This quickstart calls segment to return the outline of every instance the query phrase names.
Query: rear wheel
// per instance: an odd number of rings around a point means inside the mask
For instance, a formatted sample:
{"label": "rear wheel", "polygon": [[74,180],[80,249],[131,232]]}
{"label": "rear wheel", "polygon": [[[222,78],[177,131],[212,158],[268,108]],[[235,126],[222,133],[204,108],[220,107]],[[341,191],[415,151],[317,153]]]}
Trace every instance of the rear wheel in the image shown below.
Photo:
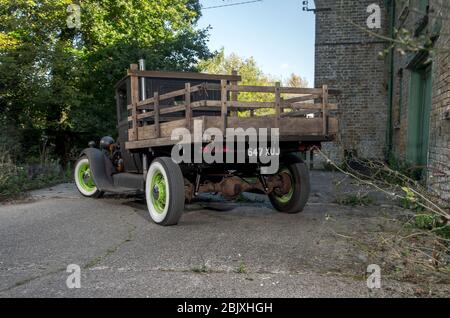
{"label": "rear wheel", "polygon": [[147,204],[150,216],[155,223],[166,226],[177,224],[184,210],[184,203],[185,199],[184,188],[184,179],[180,167],[176,164],[168,157],[160,157],[153,161],[148,170],[146,181],[146,187],[145,191]]}
{"label": "rear wheel", "polygon": [[96,187],[90,168],[89,160],[86,156],[82,156],[75,164],[74,177],[76,185],[78,190],[83,196],[97,198],[101,196],[102,192]]}
{"label": "rear wheel", "polygon": [[290,178],[291,184],[290,190],[286,193],[280,194],[275,191],[268,195],[273,207],[280,212],[292,214],[302,212],[308,200],[310,191],[309,171],[305,163],[301,162],[296,162],[294,163],[288,164],[281,167],[278,173],[279,175],[284,174]]}

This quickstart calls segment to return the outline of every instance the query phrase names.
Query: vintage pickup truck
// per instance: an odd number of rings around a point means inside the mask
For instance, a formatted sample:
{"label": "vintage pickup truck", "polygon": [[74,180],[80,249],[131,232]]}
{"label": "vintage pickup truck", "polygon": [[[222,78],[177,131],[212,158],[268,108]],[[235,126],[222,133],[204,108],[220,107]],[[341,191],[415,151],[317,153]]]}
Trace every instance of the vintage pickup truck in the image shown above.
{"label": "vintage pickup truck", "polygon": [[[116,84],[118,132],[117,143],[110,137],[102,137],[98,149],[92,141],[88,148],[83,150],[75,166],[74,176],[78,190],[86,197],[100,197],[104,192],[123,193],[144,193],[151,219],[159,225],[172,225],[177,224],[184,210],[184,205],[202,192],[218,193],[227,198],[235,198],[243,192],[259,192],[268,195],[273,207],[280,212],[291,213],[301,212],[308,200],[310,187],[308,166],[303,162],[301,154],[314,147],[320,147],[321,142],[333,141],[338,131],[337,105],[329,103],[329,96],[336,93],[325,86],[318,88],[282,87],[278,82],[273,86],[239,86],[241,79],[235,72],[231,75],[220,75],[193,73],[146,71],[141,60],[140,65],[132,64],[125,77]],[[248,97],[263,93],[270,101],[249,101]],[[241,132],[234,135],[227,132]]]}

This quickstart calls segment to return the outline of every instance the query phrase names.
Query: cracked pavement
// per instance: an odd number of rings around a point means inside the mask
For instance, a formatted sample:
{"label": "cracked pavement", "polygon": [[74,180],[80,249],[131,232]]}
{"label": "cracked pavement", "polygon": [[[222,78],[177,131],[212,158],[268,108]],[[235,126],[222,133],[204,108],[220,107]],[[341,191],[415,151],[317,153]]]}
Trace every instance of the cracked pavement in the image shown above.
{"label": "cracked pavement", "polygon": [[[246,194],[246,201],[226,202],[217,197],[207,196],[200,202],[188,205],[178,226],[162,227],[152,224],[142,199],[110,196],[98,200],[82,198],[71,183],[32,192],[27,201],[0,204],[0,297],[392,297],[415,296],[416,285],[384,279],[380,290],[369,290],[366,285],[365,272],[369,262],[366,254],[346,239],[346,235],[362,235],[366,232],[386,228],[386,214],[398,213],[388,206],[354,207],[339,206],[333,203],[331,181],[332,173],[312,171],[312,196],[304,212],[297,215],[286,215],[275,212],[264,196]],[[66,285],[68,264],[78,264],[81,268],[81,289],[68,289]],[[441,286],[442,293],[448,293],[448,286]]]}

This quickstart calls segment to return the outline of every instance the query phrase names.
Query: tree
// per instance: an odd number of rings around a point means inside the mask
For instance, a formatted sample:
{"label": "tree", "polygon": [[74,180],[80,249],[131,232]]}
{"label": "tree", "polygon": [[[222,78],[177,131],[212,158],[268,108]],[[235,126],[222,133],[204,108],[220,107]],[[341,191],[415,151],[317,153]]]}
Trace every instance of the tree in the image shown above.
{"label": "tree", "polygon": [[308,81],[300,76],[293,73],[292,73],[288,79],[287,80],[285,85],[289,87],[308,87]]}
{"label": "tree", "polygon": [[[233,53],[228,56],[225,56],[224,47],[210,59],[201,61],[198,66],[199,70],[207,73],[218,74],[231,74],[234,70],[241,76],[242,80],[239,84],[242,85],[255,85],[266,86],[273,85],[275,81],[269,78],[261,69],[257,64],[254,58],[252,57],[246,59],[237,55],[238,54]],[[243,92],[238,95],[238,101],[256,101],[260,102],[273,101],[273,95],[262,93],[255,93]],[[271,114],[273,110],[259,109],[255,112],[258,114]],[[248,111],[243,111],[238,113],[241,116],[249,116],[250,112]]]}
{"label": "tree", "polygon": [[[265,74],[257,64],[254,58],[252,57],[246,59],[233,53],[226,57],[223,48],[210,59],[201,61],[198,66],[199,70],[207,73],[218,74],[231,74],[234,69],[242,78],[240,85],[270,86],[275,84],[276,80]],[[243,101],[272,102],[274,98],[273,94],[261,93],[239,93],[238,100]],[[292,73],[285,85],[293,87],[307,87],[308,85],[307,81],[299,76]],[[269,115],[274,113],[274,109],[258,109],[256,112],[257,115]],[[240,112],[240,115],[246,116],[250,113],[247,111],[245,112]]]}
{"label": "tree", "polygon": [[128,65],[142,57],[147,59],[147,68],[159,70],[194,70],[198,60],[210,57],[206,42],[209,29],[197,29],[196,24],[201,14],[199,0],[80,0],[81,16],[80,28],[69,28],[66,21],[68,17],[67,7],[73,0],[0,0],[0,111],[5,118],[22,132],[24,148],[31,151],[43,133],[52,139],[61,156],[75,143],[83,144],[88,140],[102,135],[115,133],[115,116],[114,85],[124,74]]}

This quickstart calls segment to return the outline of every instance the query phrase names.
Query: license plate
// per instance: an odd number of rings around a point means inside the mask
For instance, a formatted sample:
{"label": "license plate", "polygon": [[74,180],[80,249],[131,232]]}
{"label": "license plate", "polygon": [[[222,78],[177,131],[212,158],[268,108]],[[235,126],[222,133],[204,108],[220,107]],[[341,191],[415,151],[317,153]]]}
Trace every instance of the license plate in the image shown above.
{"label": "license plate", "polygon": [[279,156],[280,154],[280,149],[275,147],[261,147],[257,148],[249,148],[248,151],[248,156],[251,157],[260,157]]}

